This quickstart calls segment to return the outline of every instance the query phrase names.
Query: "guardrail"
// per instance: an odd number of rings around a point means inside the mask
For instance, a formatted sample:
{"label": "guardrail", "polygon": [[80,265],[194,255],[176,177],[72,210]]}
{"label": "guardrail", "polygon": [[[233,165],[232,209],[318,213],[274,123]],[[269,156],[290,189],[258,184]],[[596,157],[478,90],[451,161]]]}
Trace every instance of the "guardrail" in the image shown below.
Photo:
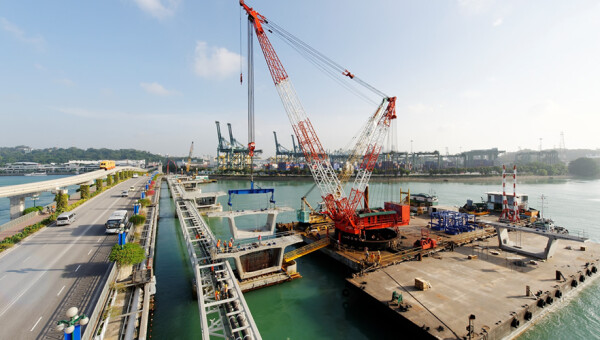
{"label": "guardrail", "polygon": [[202,339],[208,340],[212,337],[257,340],[262,339],[230,264],[227,260],[216,260],[212,258],[210,249],[214,247],[214,237],[207,224],[191,202],[181,199],[180,190],[174,189],[177,185],[171,178],[167,176],[168,183],[175,202],[176,210],[180,223],[180,227],[186,244],[187,252],[195,274]]}
{"label": "guardrail", "polygon": [[3,231],[23,222],[29,220],[33,218],[39,214],[39,211],[34,211],[22,216],[21,216],[6,223],[0,226],[0,231]]}
{"label": "guardrail", "polygon": [[[14,226],[23,222],[31,219],[39,215],[39,211],[34,211],[22,216],[21,216],[6,223],[0,226],[0,232],[8,229]],[[52,206],[52,207],[56,204],[54,203],[44,206],[44,211],[46,207]]]}
{"label": "guardrail", "polygon": [[[117,265],[113,262],[105,285],[99,297],[93,310],[92,314],[89,318],[89,323],[84,332],[82,339],[87,340],[92,339],[98,327],[100,314],[103,310],[108,298],[108,296],[111,290],[111,284],[116,277],[117,273]],[[106,325],[103,326],[106,327]]]}

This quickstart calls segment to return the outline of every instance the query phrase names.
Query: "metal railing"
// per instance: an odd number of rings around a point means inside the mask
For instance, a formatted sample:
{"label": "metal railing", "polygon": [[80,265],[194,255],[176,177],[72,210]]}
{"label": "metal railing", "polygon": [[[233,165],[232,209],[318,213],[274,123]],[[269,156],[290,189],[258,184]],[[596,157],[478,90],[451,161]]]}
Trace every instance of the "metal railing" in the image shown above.
{"label": "metal railing", "polygon": [[[227,339],[231,338],[240,339],[262,339],[229,262],[225,260],[214,260],[211,254],[211,248],[214,248],[215,239],[207,224],[191,202],[182,200],[180,195],[181,191],[175,188],[179,185],[168,176],[169,186],[176,204],[176,209],[185,241],[189,258],[194,270],[198,300],[202,338],[206,340],[214,337]],[[190,231],[194,233],[192,238]]]}
{"label": "metal railing", "polygon": [[323,248],[329,245],[331,240],[328,236],[317,241],[306,245],[291,251],[284,254],[284,261],[289,262],[294,260],[300,257],[315,251]]}
{"label": "metal railing", "polygon": [[104,310],[111,288],[112,283],[117,275],[117,265],[113,262],[104,287],[98,299],[91,315],[89,318],[89,322],[85,329],[82,339],[88,340],[93,338],[100,321],[100,313]]}

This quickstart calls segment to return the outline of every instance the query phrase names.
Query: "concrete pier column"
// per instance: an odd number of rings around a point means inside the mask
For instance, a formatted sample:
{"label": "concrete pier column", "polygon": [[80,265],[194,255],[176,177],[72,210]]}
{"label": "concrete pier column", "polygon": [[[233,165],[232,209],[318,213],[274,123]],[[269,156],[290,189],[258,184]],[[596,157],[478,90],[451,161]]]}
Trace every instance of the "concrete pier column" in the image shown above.
{"label": "concrete pier column", "polygon": [[266,230],[270,232],[272,234],[274,233],[276,222],[276,220],[278,213],[277,211],[272,211],[274,212],[270,212],[267,216]]}
{"label": "concrete pier column", "polygon": [[548,240],[544,253],[544,258],[547,259],[553,256],[556,250],[557,246],[557,240],[555,237],[549,236],[548,235]]}
{"label": "concrete pier column", "polygon": [[234,257],[235,262],[237,271],[240,278],[244,278],[246,276],[240,258],[240,256],[239,255]]}
{"label": "concrete pier column", "polygon": [[237,232],[238,229],[237,228],[234,216],[232,215],[230,216],[228,216],[228,220],[231,234],[232,234],[233,238],[237,240],[238,239],[240,238]]}
{"label": "concrete pier column", "polygon": [[25,195],[21,195],[19,196],[13,196],[9,198],[10,200],[10,216],[11,220],[20,217],[24,211]]}
{"label": "concrete pier column", "polygon": [[509,246],[513,243],[509,240],[508,231],[506,228],[496,227],[497,234],[499,243],[499,246],[502,250],[503,246]]}

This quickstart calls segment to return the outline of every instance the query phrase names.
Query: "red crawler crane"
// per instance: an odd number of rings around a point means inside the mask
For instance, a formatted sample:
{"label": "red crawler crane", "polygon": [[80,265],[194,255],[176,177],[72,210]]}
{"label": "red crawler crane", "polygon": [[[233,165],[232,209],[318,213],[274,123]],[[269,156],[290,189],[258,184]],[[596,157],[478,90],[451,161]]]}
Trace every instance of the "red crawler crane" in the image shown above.
{"label": "red crawler crane", "polygon": [[297,39],[274,24],[269,22],[266,18],[240,0],[240,4],[247,14],[249,21],[249,61],[252,61],[252,37],[250,30],[254,30],[260,45],[276,88],[309,167],[326,205],[328,214],[335,223],[338,240],[375,239],[375,234],[370,232],[400,225],[399,215],[394,211],[382,210],[374,211],[369,208],[365,198],[365,192],[372,172],[382,148],[383,141],[389,129],[392,120],[396,118],[395,109],[395,97],[389,97],[363,81],[345,69],[303,43],[300,48],[313,53],[312,57],[323,58],[327,64],[354,81],[384,98],[361,132],[352,151],[350,162],[360,163],[350,194],[346,196],[340,178],[336,175],[329,158],[318,137],[297,96],[289,77],[268,38],[265,30],[283,32],[284,38],[290,40]]}

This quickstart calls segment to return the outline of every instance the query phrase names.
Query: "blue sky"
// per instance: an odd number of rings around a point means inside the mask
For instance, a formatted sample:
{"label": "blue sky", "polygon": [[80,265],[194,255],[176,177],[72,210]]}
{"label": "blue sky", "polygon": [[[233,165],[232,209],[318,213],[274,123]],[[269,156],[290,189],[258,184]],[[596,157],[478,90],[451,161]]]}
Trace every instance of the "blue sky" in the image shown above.
{"label": "blue sky", "polygon": [[[600,3],[596,1],[496,1],[490,0],[426,1],[333,1],[329,0],[275,1],[255,0],[248,3],[273,21],[388,95],[397,96],[397,150],[416,151],[439,151],[443,153],[497,147],[502,150],[537,149],[557,147],[563,131],[567,148],[600,148],[600,95]],[[35,148],[58,147],[134,148],[163,154],[186,155],[191,141],[195,141],[195,155],[216,155],[216,121],[232,123],[236,139],[247,142],[246,84],[239,85],[240,59],[246,75],[246,18],[242,18],[242,48],[240,52],[240,6],[235,0],[115,0],[111,1],[5,1],[0,3],[0,146],[28,145]],[[312,66],[276,36],[269,36],[296,90],[326,149],[344,148],[376,106],[348,92]],[[268,155],[274,154],[273,130],[277,132],[283,145],[291,147],[290,126],[258,46],[255,41],[256,145]]]}

